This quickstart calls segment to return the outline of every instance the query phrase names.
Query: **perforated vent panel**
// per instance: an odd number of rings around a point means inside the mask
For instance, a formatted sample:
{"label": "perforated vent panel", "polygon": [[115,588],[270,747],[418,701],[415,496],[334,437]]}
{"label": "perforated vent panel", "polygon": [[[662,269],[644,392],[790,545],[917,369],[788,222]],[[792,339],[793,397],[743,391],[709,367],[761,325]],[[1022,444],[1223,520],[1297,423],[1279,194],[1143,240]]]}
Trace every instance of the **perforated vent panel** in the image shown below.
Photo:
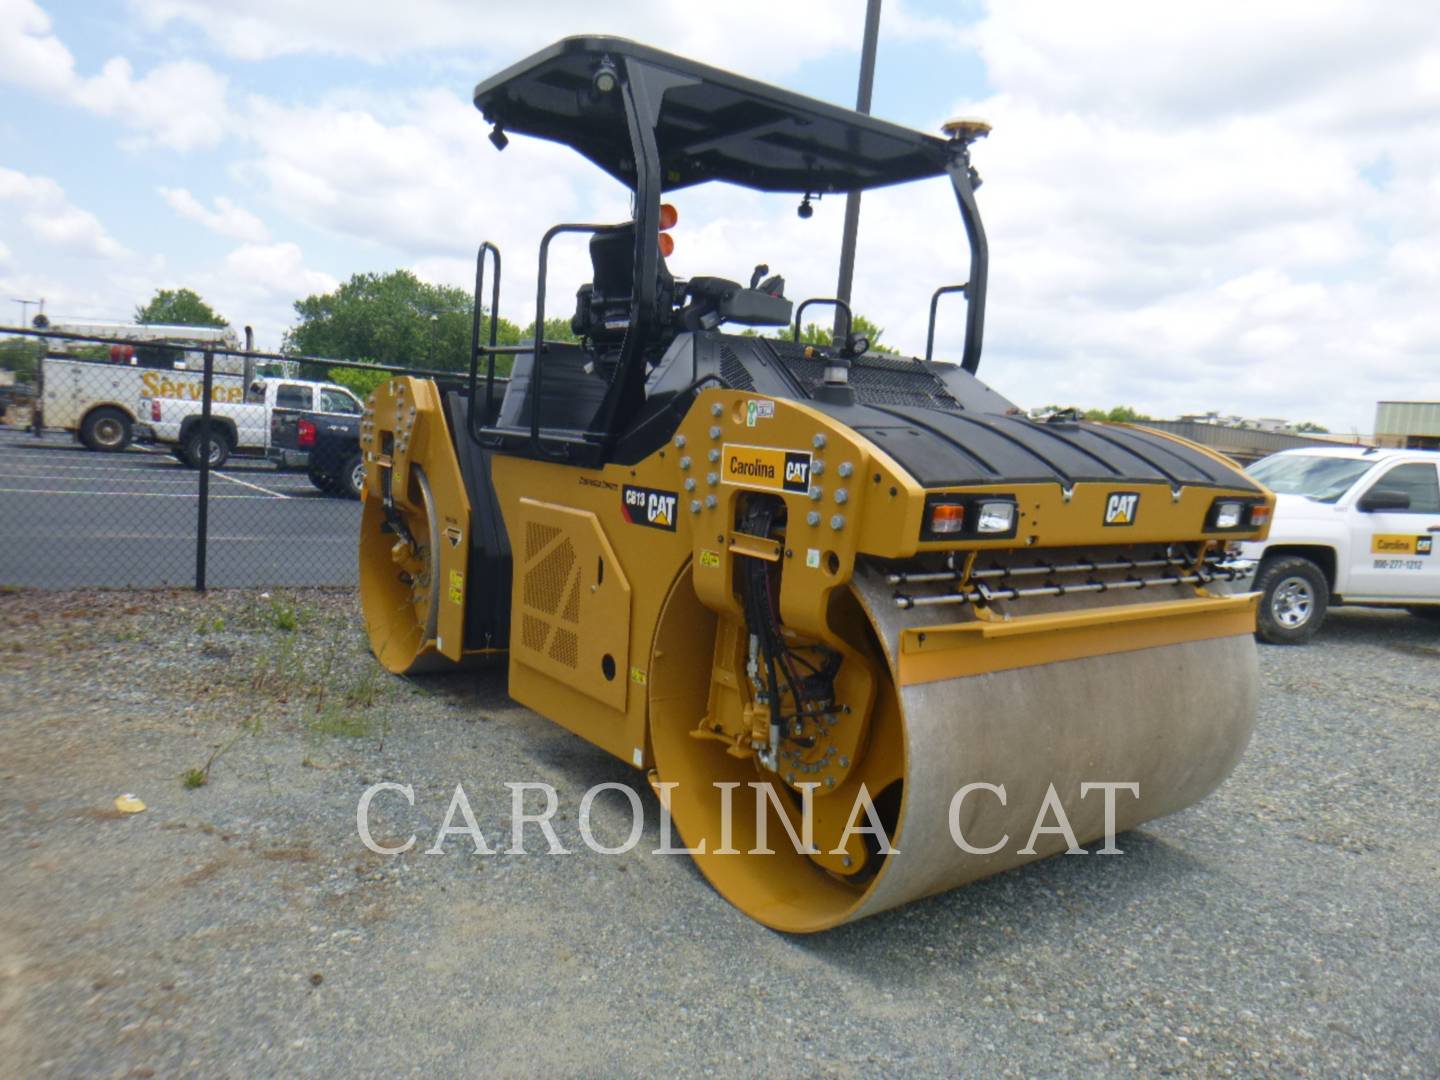
{"label": "perforated vent panel", "polygon": [[732,348],[727,344],[722,343],[719,350],[720,360],[720,375],[727,386],[733,389],[745,391],[753,390],[754,384],[753,379]]}
{"label": "perforated vent panel", "polygon": [[[630,642],[630,585],[597,513],[523,497],[518,500],[520,519],[514,526],[516,558],[510,643],[511,693],[519,700],[530,703],[536,693],[562,696],[585,695],[613,710],[612,719],[624,713],[631,683]],[[599,713],[587,714],[586,723],[594,722]],[[617,505],[613,511],[616,522],[622,520]]]}
{"label": "perforated vent panel", "polygon": [[560,529],[532,521],[527,523],[525,540],[526,564],[523,582],[523,600],[526,610],[522,623],[522,642],[525,647],[572,668],[578,664],[579,588],[580,584],[574,548],[569,538],[563,536]]}
{"label": "perforated vent panel", "polygon": [[[862,404],[927,407],[954,410],[960,406],[938,377],[921,362],[913,359],[868,354],[852,361],[849,378],[857,401]],[[765,342],[783,365],[792,373],[808,397],[822,384],[825,364],[824,359],[804,357],[804,344],[772,339]]]}

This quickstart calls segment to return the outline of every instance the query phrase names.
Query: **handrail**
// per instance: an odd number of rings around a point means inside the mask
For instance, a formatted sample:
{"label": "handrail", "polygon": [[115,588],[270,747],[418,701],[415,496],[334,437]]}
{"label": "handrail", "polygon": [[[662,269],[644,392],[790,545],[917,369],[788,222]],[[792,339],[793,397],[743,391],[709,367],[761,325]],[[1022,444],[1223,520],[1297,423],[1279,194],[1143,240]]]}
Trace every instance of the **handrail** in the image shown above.
{"label": "handrail", "polygon": [[594,223],[562,223],[551,227],[544,235],[540,244],[537,280],[535,330],[533,345],[534,355],[529,392],[532,401],[530,438],[532,450],[539,456],[544,452],[540,436],[540,424],[543,354],[545,350],[544,339],[544,313],[546,290],[549,245],[556,236],[567,233],[595,233],[614,226]]}
{"label": "handrail", "polygon": [[942,295],[953,293],[967,293],[969,286],[968,282],[958,285],[942,286],[936,289],[932,296],[930,303],[926,346],[924,358],[926,363],[932,362],[938,303]]}
{"label": "handrail", "polygon": [[796,310],[793,340],[798,343],[801,337],[802,317],[806,308],[814,304],[831,305],[843,311],[846,317],[844,341],[837,343],[842,355],[848,355],[853,328],[853,314],[849,304],[841,298],[813,297],[802,301]]}
{"label": "handrail", "polygon": [[480,244],[477,252],[475,285],[473,297],[474,308],[472,319],[471,352],[469,367],[467,426],[472,441],[480,442],[476,419],[476,389],[478,362],[481,354],[480,327],[483,311],[482,297],[484,290],[485,256],[488,251],[493,257],[495,269],[490,310],[490,325],[485,404],[481,417],[488,416],[493,403],[493,392],[495,380],[495,350],[498,340],[500,287],[501,281],[501,256],[498,247],[487,240]]}

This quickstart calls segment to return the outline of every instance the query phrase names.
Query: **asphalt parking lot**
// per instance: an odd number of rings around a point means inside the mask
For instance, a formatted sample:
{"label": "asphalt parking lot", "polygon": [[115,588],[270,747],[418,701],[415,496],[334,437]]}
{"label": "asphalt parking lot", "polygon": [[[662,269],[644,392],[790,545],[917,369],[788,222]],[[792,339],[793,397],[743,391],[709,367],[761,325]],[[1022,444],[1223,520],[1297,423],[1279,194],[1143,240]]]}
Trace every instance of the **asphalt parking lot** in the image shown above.
{"label": "asphalt parking lot", "polygon": [[[501,672],[400,679],[381,676],[363,648],[351,592],[0,593],[0,929],[0,1074],[20,1076],[792,1076],[796,1077],[1435,1076],[1440,1058],[1440,750],[1440,627],[1393,611],[1341,609],[1308,648],[1260,647],[1261,705],[1255,737],[1233,776],[1200,804],[1122,835],[1123,857],[1059,856],[819,936],[791,938],[762,929],[720,899],[683,856],[657,856],[656,804],[638,773],[507,699]],[[483,834],[499,847],[510,830],[506,781],[546,781],[559,792],[558,835],[574,855],[474,856],[464,836],[426,856],[456,783],[464,783]],[[644,792],[645,830],[634,851],[610,858],[587,851],[577,835],[576,806],[586,789],[604,781],[630,782]],[[414,786],[414,810],[393,794],[375,804],[374,835],[385,844],[417,833],[417,847],[395,858],[369,853],[356,835],[357,799],[378,780]],[[608,844],[624,840],[629,812],[599,800],[594,831]],[[187,789],[181,774],[209,763],[208,783]],[[113,801],[133,792],[148,809],[128,816]]]}
{"label": "asphalt parking lot", "polygon": [[[90,452],[65,433],[46,433],[41,439],[13,428],[0,428],[0,584],[43,587],[146,587],[194,584],[199,474],[179,463],[163,448],[134,446],[119,455]],[[350,585],[355,583],[359,505],[318,492],[302,473],[278,472],[262,459],[236,457],[211,476],[207,581],[212,586]]]}

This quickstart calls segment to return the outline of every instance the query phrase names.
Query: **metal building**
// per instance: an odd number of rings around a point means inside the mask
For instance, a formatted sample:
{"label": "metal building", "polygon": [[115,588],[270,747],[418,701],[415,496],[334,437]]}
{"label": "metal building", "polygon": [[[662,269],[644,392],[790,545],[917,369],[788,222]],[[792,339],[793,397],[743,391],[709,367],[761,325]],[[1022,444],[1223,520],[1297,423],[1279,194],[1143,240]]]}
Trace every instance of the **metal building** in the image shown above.
{"label": "metal building", "polygon": [[1382,401],[1377,403],[1375,426],[1376,443],[1380,446],[1413,449],[1440,449],[1440,402],[1418,402]]}
{"label": "metal building", "polygon": [[1282,450],[1301,448],[1322,448],[1362,442],[1357,438],[1333,437],[1316,437],[1283,432],[1187,420],[1141,420],[1137,425],[1173,434],[1210,447],[1245,465]]}

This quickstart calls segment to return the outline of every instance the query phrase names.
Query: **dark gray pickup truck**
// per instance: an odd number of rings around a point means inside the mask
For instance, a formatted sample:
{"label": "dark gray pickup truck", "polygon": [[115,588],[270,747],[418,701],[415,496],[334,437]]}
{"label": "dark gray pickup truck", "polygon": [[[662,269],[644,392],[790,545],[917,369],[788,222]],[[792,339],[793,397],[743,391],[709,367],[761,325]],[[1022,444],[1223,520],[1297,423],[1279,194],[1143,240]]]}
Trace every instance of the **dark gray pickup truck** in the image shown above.
{"label": "dark gray pickup truck", "polygon": [[268,456],[283,467],[304,467],[312,483],[323,492],[359,499],[364,482],[364,466],[359,444],[360,417],[303,411],[277,409],[272,414],[270,443]]}

